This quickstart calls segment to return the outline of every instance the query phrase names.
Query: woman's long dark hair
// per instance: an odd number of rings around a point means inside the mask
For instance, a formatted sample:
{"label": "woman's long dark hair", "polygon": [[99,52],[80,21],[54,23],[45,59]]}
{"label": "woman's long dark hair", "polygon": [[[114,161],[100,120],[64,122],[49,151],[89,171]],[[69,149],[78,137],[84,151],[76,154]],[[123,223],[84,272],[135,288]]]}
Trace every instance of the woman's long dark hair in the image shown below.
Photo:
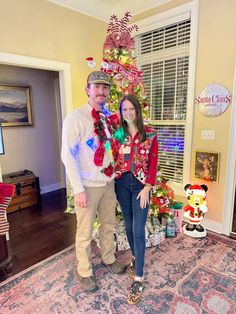
{"label": "woman's long dark hair", "polygon": [[122,110],[122,103],[126,100],[130,101],[134,107],[135,108],[136,116],[136,121],[135,121],[140,137],[140,141],[141,143],[145,141],[146,139],[146,134],[144,126],[141,108],[140,102],[138,100],[134,95],[130,94],[124,96],[123,97],[120,101],[119,109],[120,117],[120,124],[123,128],[125,132],[125,134],[128,134],[128,126],[127,122],[123,119]]}

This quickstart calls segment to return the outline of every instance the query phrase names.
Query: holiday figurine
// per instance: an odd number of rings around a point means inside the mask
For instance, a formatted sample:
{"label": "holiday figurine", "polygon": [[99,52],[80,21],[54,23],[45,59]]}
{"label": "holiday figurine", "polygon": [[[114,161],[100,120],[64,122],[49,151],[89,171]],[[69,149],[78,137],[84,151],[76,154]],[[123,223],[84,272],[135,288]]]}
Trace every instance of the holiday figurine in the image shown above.
{"label": "holiday figurine", "polygon": [[188,218],[188,222],[183,228],[183,232],[187,235],[191,236],[192,237],[201,238],[206,236],[206,231],[204,227],[200,224],[204,216],[204,215],[208,210],[205,199],[206,199],[206,193],[208,189],[209,188],[205,185],[195,185],[187,184],[184,189],[185,189],[188,200],[188,204],[184,208],[184,217]]}

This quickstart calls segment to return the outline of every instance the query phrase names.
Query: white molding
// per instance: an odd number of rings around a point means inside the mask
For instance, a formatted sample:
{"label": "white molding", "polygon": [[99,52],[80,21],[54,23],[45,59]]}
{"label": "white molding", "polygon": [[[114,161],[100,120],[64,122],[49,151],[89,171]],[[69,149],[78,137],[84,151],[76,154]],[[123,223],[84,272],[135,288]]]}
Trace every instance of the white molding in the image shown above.
{"label": "white molding", "polygon": [[93,18],[101,21],[106,22],[107,20],[107,18],[102,16],[99,16],[93,13],[87,11],[78,7],[79,3],[75,6],[68,4],[60,2],[62,1],[52,0],[47,0],[50,2],[60,6],[66,8],[75,12],[77,12]]}
{"label": "white molding", "polygon": [[[205,227],[207,230],[215,232],[219,234],[223,233],[222,232],[222,223],[217,222],[209,219],[204,218],[201,223],[201,225]],[[187,218],[182,219],[187,223],[188,222]]]}
{"label": "white molding", "polygon": [[222,233],[222,223],[211,220],[204,218],[202,222],[202,224],[206,229],[217,233],[220,234]]}
{"label": "white molding", "polygon": [[191,34],[190,38],[189,61],[189,73],[188,84],[187,115],[187,120],[185,132],[185,147],[187,147],[184,152],[184,166],[183,181],[183,185],[173,183],[171,186],[176,190],[178,195],[186,195],[183,189],[184,185],[190,182],[190,176],[192,153],[192,135],[193,131],[194,103],[196,72],[197,50],[198,29],[199,9],[199,0],[194,0],[190,2],[145,19],[136,23],[139,28],[139,34],[145,33],[145,32],[153,30],[159,27],[166,26],[167,24],[174,23],[186,18],[191,17]]}
{"label": "white molding", "polygon": [[[70,64],[53,60],[43,59],[39,58],[20,55],[13,54],[2,52],[0,52],[0,64],[25,67],[45,70],[58,71],[59,73],[60,96],[61,112],[61,117],[63,122],[68,112],[73,111],[72,102],[72,92],[71,73],[71,69]],[[61,173],[64,173],[64,170],[61,170]],[[0,174],[1,172],[1,164],[0,166]]]}
{"label": "white molding", "polygon": [[[72,104],[72,94],[71,73],[70,64],[56,61],[26,56],[13,54],[2,52],[0,52],[0,64],[33,68],[45,70],[58,71],[59,73],[60,92],[62,120],[64,120],[66,116],[67,112],[71,111],[73,109]],[[45,191],[49,192],[64,187],[62,183],[55,183],[57,184],[50,185],[46,187],[41,188],[41,191]],[[9,234],[7,234],[7,240],[9,240]],[[1,173],[1,163],[0,165],[0,175]]]}
{"label": "white molding", "polygon": [[173,0],[154,0],[156,1],[150,0],[142,1],[138,2],[134,0],[125,1],[127,0],[113,1],[109,1],[99,0],[93,1],[90,6],[86,1],[70,0],[47,0],[50,2],[80,13],[105,22],[107,23],[111,15],[115,13],[117,16],[121,16],[125,13],[123,12],[130,11],[134,17],[135,16],[141,13],[145,12],[162,5],[172,1]]}
{"label": "white molding", "polygon": [[232,105],[231,117],[230,126],[230,132],[228,148],[228,156],[226,178],[226,187],[225,192],[224,207],[222,221],[222,233],[229,236],[232,229],[233,216],[234,208],[235,195],[236,181],[236,125],[235,127],[236,119],[236,62],[235,60],[234,76],[233,89],[232,96],[233,94]]}
{"label": "white molding", "polygon": [[19,66],[46,70],[57,71],[59,72],[60,87],[61,99],[62,119],[64,119],[67,113],[73,109],[72,104],[72,96],[71,77],[71,73],[70,64],[67,63],[44,59],[19,55],[0,52],[0,64],[3,64],[15,66]]}
{"label": "white molding", "polygon": [[195,0],[191,2],[174,8],[163,12],[144,19],[140,21],[133,23],[132,25],[136,24],[139,27],[138,32],[134,35],[137,35],[154,30],[155,29],[160,28],[173,23],[176,23],[182,20],[187,19],[189,18],[191,14],[190,13],[198,3],[198,0]]}
{"label": "white molding", "polygon": [[198,35],[199,6],[199,1],[197,0],[192,2],[191,11],[191,34],[190,38],[189,63],[188,91],[187,108],[187,121],[185,131],[185,141],[184,145],[186,149],[185,148],[184,155],[184,162],[183,183],[183,187],[190,182],[191,173],[192,147],[193,128],[194,114],[194,106],[196,74],[197,55]]}
{"label": "white molding", "polygon": [[41,195],[46,193],[54,191],[60,189],[65,188],[65,184],[62,183],[64,182],[60,182],[56,183],[49,185],[41,187],[40,188],[40,193]]}

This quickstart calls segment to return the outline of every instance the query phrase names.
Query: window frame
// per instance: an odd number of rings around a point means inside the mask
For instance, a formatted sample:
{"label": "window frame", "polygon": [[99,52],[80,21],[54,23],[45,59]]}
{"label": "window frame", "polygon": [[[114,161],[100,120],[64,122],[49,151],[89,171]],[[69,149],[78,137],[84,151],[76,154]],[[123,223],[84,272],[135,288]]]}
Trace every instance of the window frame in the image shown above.
{"label": "window frame", "polygon": [[165,27],[171,24],[179,22],[186,19],[191,18],[190,42],[189,45],[189,70],[188,81],[187,104],[187,110],[186,123],[185,134],[189,134],[185,137],[184,148],[184,155],[183,184],[169,181],[168,184],[175,190],[175,194],[184,196],[185,192],[183,188],[186,184],[190,182],[191,174],[192,145],[193,131],[194,106],[195,84],[196,79],[195,75],[196,71],[197,44],[198,32],[199,0],[195,0],[188,3],[163,12],[137,22],[134,24],[138,25],[139,29],[136,35],[140,35],[147,32],[152,31],[159,28]]}

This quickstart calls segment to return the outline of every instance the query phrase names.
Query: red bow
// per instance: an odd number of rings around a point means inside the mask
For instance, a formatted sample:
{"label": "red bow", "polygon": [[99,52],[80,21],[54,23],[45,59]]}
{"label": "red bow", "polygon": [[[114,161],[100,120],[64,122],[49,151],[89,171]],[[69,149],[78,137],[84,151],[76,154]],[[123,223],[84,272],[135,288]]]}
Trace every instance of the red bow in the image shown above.
{"label": "red bow", "polygon": [[[93,108],[92,112],[92,116],[94,120],[94,127],[95,127],[94,131],[98,136],[99,140],[99,144],[98,147],[95,152],[94,157],[94,162],[96,166],[102,166],[105,152],[105,146],[104,144],[107,139],[107,138],[106,134],[104,130],[104,126],[100,118],[99,112],[97,111]],[[108,117],[104,114],[104,116],[106,120],[107,126],[111,135],[112,135],[113,131],[118,123],[119,119],[117,114],[113,114]],[[114,144],[114,141],[111,137],[109,140],[112,148]]]}
{"label": "red bow", "polygon": [[96,166],[102,166],[104,157],[105,151],[104,143],[102,142],[100,142],[98,147],[94,155],[94,162]]}

